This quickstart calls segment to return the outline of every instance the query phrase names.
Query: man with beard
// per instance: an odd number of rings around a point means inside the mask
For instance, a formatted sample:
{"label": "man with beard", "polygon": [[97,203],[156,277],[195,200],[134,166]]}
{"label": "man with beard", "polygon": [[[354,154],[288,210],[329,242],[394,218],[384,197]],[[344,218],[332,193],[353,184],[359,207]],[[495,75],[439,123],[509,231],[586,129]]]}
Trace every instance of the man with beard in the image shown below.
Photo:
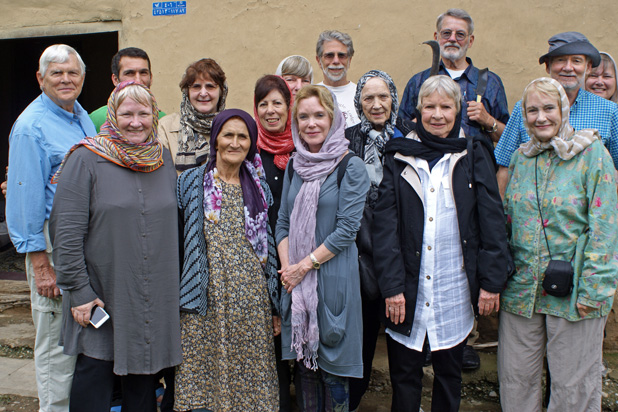
{"label": "man with beard", "polygon": [[[477,88],[481,71],[473,65],[472,60],[466,56],[468,49],[474,44],[474,24],[472,18],[465,10],[452,8],[440,15],[437,20],[434,38],[439,42],[441,59],[438,74],[449,76],[459,84],[463,98],[467,105],[466,111],[462,109],[462,127],[467,135],[484,135],[493,142],[497,142],[509,118],[508,106],[505,91],[500,77],[490,71],[486,72],[486,87],[485,92],[477,93]],[[430,68],[414,75],[410,80],[405,88],[398,116],[408,120],[415,120],[419,88],[430,75]],[[481,101],[477,101],[477,94],[482,94]]]}
{"label": "man with beard", "polygon": [[356,111],[354,103],[354,98],[356,91],[356,84],[347,80],[347,74],[354,52],[353,43],[351,38],[348,34],[332,30],[328,30],[321,33],[318,40],[316,48],[316,59],[322,70],[324,75],[324,80],[318,84],[326,87],[335,94],[340,109],[344,115],[346,122],[346,128],[353,126],[361,122]]}
{"label": "man with beard", "polygon": [[[618,167],[618,106],[612,102],[585,90],[585,81],[587,73],[594,67],[598,66],[601,59],[598,51],[583,34],[576,32],[565,32],[552,36],[549,40],[549,52],[539,58],[539,64],[545,64],[547,73],[564,87],[570,103],[570,113],[569,122],[575,130],[579,130],[588,128],[597,129],[614,162],[615,167]],[[496,161],[500,166],[497,176],[502,197],[508,182],[508,168],[512,154],[521,144],[530,140],[523,123],[521,100],[515,106],[502,136],[495,150]]]}

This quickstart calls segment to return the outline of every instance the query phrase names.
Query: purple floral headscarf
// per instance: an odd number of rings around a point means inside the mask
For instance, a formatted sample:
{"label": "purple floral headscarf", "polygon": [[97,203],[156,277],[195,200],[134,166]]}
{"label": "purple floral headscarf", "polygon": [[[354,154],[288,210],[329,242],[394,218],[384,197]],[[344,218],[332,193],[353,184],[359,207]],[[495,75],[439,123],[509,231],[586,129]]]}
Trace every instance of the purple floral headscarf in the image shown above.
{"label": "purple floral headscarf", "polygon": [[251,144],[248,154],[240,168],[240,181],[243,193],[246,237],[251,244],[263,267],[267,264],[268,252],[268,229],[267,200],[260,181],[264,174],[261,158],[257,152],[257,127],[255,122],[249,114],[239,109],[229,109],[221,112],[213,119],[210,144],[210,156],[204,179],[204,214],[207,221],[217,224],[220,216],[222,195],[221,182],[216,165],[216,140],[223,125],[232,118],[240,118],[246,125],[249,132]]}

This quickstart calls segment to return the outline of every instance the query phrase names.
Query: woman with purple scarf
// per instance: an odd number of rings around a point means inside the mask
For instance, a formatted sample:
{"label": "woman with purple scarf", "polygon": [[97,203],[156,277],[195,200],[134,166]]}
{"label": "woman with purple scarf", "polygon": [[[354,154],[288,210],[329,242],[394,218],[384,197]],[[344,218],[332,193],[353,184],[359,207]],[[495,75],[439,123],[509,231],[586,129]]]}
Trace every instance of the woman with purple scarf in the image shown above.
{"label": "woman with purple scarf", "polygon": [[279,401],[273,336],[280,333],[278,274],[276,270],[276,252],[268,220],[268,208],[272,203],[272,196],[265,179],[261,160],[257,150],[257,127],[250,115],[240,109],[223,110],[213,120],[208,164],[185,171],[178,179],[177,194],[184,225],[184,255],[180,286],[180,317],[183,363],[177,368],[174,411],[274,411],[279,409]]}
{"label": "woman with purple scarf", "polygon": [[354,238],[359,228],[369,181],[364,163],[360,158],[348,156],[348,141],[344,136],[345,121],[333,95],[322,86],[306,86],[298,92],[293,112],[292,131],[296,151],[286,169],[276,234],[281,266],[281,282],[286,292],[281,297],[283,359],[296,359],[300,362],[302,395],[305,411],[349,411],[349,377],[362,378],[362,316],[357,249]]}

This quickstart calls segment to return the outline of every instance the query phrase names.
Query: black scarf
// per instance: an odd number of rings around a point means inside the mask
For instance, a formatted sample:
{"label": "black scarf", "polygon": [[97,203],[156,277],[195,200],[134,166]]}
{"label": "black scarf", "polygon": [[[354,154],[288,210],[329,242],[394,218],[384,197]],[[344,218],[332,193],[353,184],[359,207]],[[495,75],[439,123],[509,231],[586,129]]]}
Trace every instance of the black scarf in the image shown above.
{"label": "black scarf", "polygon": [[385,153],[393,153],[398,152],[406,156],[413,156],[429,161],[438,160],[446,153],[459,153],[466,149],[467,145],[466,139],[459,139],[461,120],[461,111],[457,114],[453,127],[446,138],[440,138],[428,132],[422,125],[420,113],[416,110],[416,117],[417,121],[414,125],[414,129],[420,141],[406,138],[389,140],[386,145]]}

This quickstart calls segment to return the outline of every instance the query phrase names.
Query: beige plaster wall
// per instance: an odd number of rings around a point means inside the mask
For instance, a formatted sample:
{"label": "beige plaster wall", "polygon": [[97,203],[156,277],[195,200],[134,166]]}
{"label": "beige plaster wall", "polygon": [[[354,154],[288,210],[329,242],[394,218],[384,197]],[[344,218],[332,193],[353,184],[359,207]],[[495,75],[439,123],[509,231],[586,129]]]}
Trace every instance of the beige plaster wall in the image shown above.
{"label": "beige plaster wall", "polygon": [[420,43],[433,37],[436,16],[451,6],[465,8],[475,19],[475,41],[468,54],[478,67],[489,67],[501,76],[505,85],[510,107],[517,101],[525,85],[532,79],[544,74],[544,68],[538,65],[538,57],[547,50],[547,38],[560,31],[574,30],[583,32],[599,49],[618,54],[618,47],[613,47],[617,32],[614,22],[618,12],[618,2],[585,2],[550,0],[543,2],[535,0],[505,1],[466,0],[455,3],[439,1],[386,0],[379,2],[366,2],[350,0],[301,2],[293,1],[187,0],[187,14],[176,16],[152,16],[152,0],[82,0],[23,0],[19,2],[0,0],[0,38],[20,37],[120,29],[119,42],[121,47],[136,46],[146,49],[152,59],[154,78],[153,89],[163,110],[170,113],[178,109],[180,93],[177,85],[186,66],[191,62],[203,57],[212,57],[219,62],[227,74],[230,87],[228,106],[251,110],[253,84],[260,75],[273,72],[281,59],[290,54],[301,54],[313,61],[317,82],[323,78],[314,58],[316,37],[324,29],[336,29],[348,32],[354,40],[356,51],[348,77],[354,81],[369,69],[384,69],[393,77],[401,93],[411,75],[430,66],[431,57],[430,48]]}

